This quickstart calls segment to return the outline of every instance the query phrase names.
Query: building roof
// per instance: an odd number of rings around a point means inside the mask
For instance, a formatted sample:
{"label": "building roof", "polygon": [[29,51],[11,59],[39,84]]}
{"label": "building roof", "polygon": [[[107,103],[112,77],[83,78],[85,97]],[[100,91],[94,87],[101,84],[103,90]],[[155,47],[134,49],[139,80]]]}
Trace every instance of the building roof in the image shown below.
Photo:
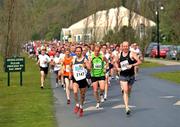
{"label": "building roof", "polygon": [[[108,10],[97,11],[96,16],[95,18],[95,14],[93,14],[75,23],[68,28],[68,29],[72,30],[73,29],[82,29],[86,27],[93,28],[94,26],[94,20],[96,17],[96,27],[105,27],[109,26],[112,30],[116,25],[116,18],[119,8],[119,14],[118,18],[119,20],[118,24],[121,26],[128,26],[128,21],[130,16],[129,15],[130,11],[126,8],[122,6],[118,8],[112,8]],[[155,26],[155,23],[153,21],[146,18],[134,12],[131,13],[132,18],[131,20],[131,24],[133,28],[137,26],[137,24],[144,24],[146,26]],[[107,21],[108,18],[108,23]]]}

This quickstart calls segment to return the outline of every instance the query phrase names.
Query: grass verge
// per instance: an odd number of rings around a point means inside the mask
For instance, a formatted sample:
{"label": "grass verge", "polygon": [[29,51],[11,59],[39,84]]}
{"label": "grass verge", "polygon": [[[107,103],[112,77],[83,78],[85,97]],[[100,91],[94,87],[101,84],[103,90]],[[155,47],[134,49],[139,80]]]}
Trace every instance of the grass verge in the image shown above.
{"label": "grass verge", "polygon": [[19,81],[20,75],[17,71],[17,73],[11,73],[10,76],[11,76],[10,87],[7,86],[7,75],[8,74],[3,71],[3,61],[1,56],[0,59],[0,111],[0,127],[55,127],[56,125],[54,114],[53,104],[53,100],[52,91],[50,87],[50,82],[49,77],[46,83],[46,88],[43,90],[40,89],[40,78],[39,69],[36,64],[35,66],[35,61],[31,60],[26,57],[26,69],[24,73],[23,71],[23,84],[22,88],[19,84]]}
{"label": "grass verge", "polygon": [[153,76],[158,78],[171,81],[180,85],[180,77],[179,79],[180,75],[180,71],[175,71],[173,72],[164,72],[152,74]]}
{"label": "grass verge", "polygon": [[144,60],[140,66],[142,68],[147,68],[160,67],[165,66],[165,65],[153,62],[145,61]]}

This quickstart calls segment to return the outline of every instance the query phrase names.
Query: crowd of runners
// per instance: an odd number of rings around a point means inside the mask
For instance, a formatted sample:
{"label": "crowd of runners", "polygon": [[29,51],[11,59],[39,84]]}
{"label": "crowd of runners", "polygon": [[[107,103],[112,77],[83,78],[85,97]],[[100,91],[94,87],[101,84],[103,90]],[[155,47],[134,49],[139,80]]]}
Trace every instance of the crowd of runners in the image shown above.
{"label": "crowd of runners", "polygon": [[[126,41],[119,44],[112,44],[108,43],[104,44],[93,43],[89,44],[85,43],[73,43],[53,41],[49,42],[33,41],[35,42],[27,43],[25,47],[31,57],[35,57],[37,60],[37,64],[40,68],[41,81],[40,88],[44,89],[44,85],[45,79],[49,71],[55,73],[56,77],[56,87],[62,87],[65,91],[68,105],[71,104],[71,100],[73,97],[75,101],[74,112],[81,117],[83,116],[83,108],[87,90],[88,86],[93,89],[93,94],[96,100],[96,108],[102,107],[104,101],[108,100],[108,89],[111,85],[111,80],[114,79],[119,80],[121,91],[123,98],[125,106],[125,111],[128,116],[131,111],[128,105],[130,93],[131,93],[133,83],[135,82],[138,70],[138,65],[141,64],[141,53],[137,43],[130,43]],[[74,94],[74,97],[69,96],[72,90]],[[80,95],[80,97],[77,96]]]}

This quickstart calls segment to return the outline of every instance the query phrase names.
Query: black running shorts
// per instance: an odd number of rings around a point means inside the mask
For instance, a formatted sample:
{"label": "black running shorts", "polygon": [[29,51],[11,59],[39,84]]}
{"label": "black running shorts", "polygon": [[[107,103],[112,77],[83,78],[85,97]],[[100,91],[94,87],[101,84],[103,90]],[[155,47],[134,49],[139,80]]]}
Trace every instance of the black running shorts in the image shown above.
{"label": "black running shorts", "polygon": [[91,79],[92,83],[98,81],[105,80],[105,76],[100,76],[102,77],[91,77]]}
{"label": "black running shorts", "polygon": [[48,67],[40,67],[40,71],[44,71],[45,74],[48,74]]}
{"label": "black running shorts", "polygon": [[77,81],[76,81],[74,77],[72,77],[72,79],[73,83],[77,83],[79,86],[79,88],[86,88],[88,85],[87,80],[85,79]]}

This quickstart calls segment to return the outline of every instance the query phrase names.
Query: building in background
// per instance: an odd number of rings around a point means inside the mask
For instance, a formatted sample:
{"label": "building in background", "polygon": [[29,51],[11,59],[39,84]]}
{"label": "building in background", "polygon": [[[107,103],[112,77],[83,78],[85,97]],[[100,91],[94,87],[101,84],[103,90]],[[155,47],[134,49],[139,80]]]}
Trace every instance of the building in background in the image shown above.
{"label": "building in background", "polygon": [[98,41],[102,41],[102,39],[106,33],[110,30],[114,30],[114,28],[118,26],[118,29],[120,29],[124,26],[128,26],[131,25],[133,29],[139,31],[139,37],[141,38],[145,33],[144,31],[145,27],[151,27],[156,25],[155,22],[152,21],[134,12],[133,12],[122,6],[118,8],[113,8],[108,10],[98,11],[98,12],[87,17],[75,23],[68,28],[63,28],[61,31],[61,40],[63,41],[67,41],[69,37],[71,41],[82,42],[90,42],[94,40]]}

